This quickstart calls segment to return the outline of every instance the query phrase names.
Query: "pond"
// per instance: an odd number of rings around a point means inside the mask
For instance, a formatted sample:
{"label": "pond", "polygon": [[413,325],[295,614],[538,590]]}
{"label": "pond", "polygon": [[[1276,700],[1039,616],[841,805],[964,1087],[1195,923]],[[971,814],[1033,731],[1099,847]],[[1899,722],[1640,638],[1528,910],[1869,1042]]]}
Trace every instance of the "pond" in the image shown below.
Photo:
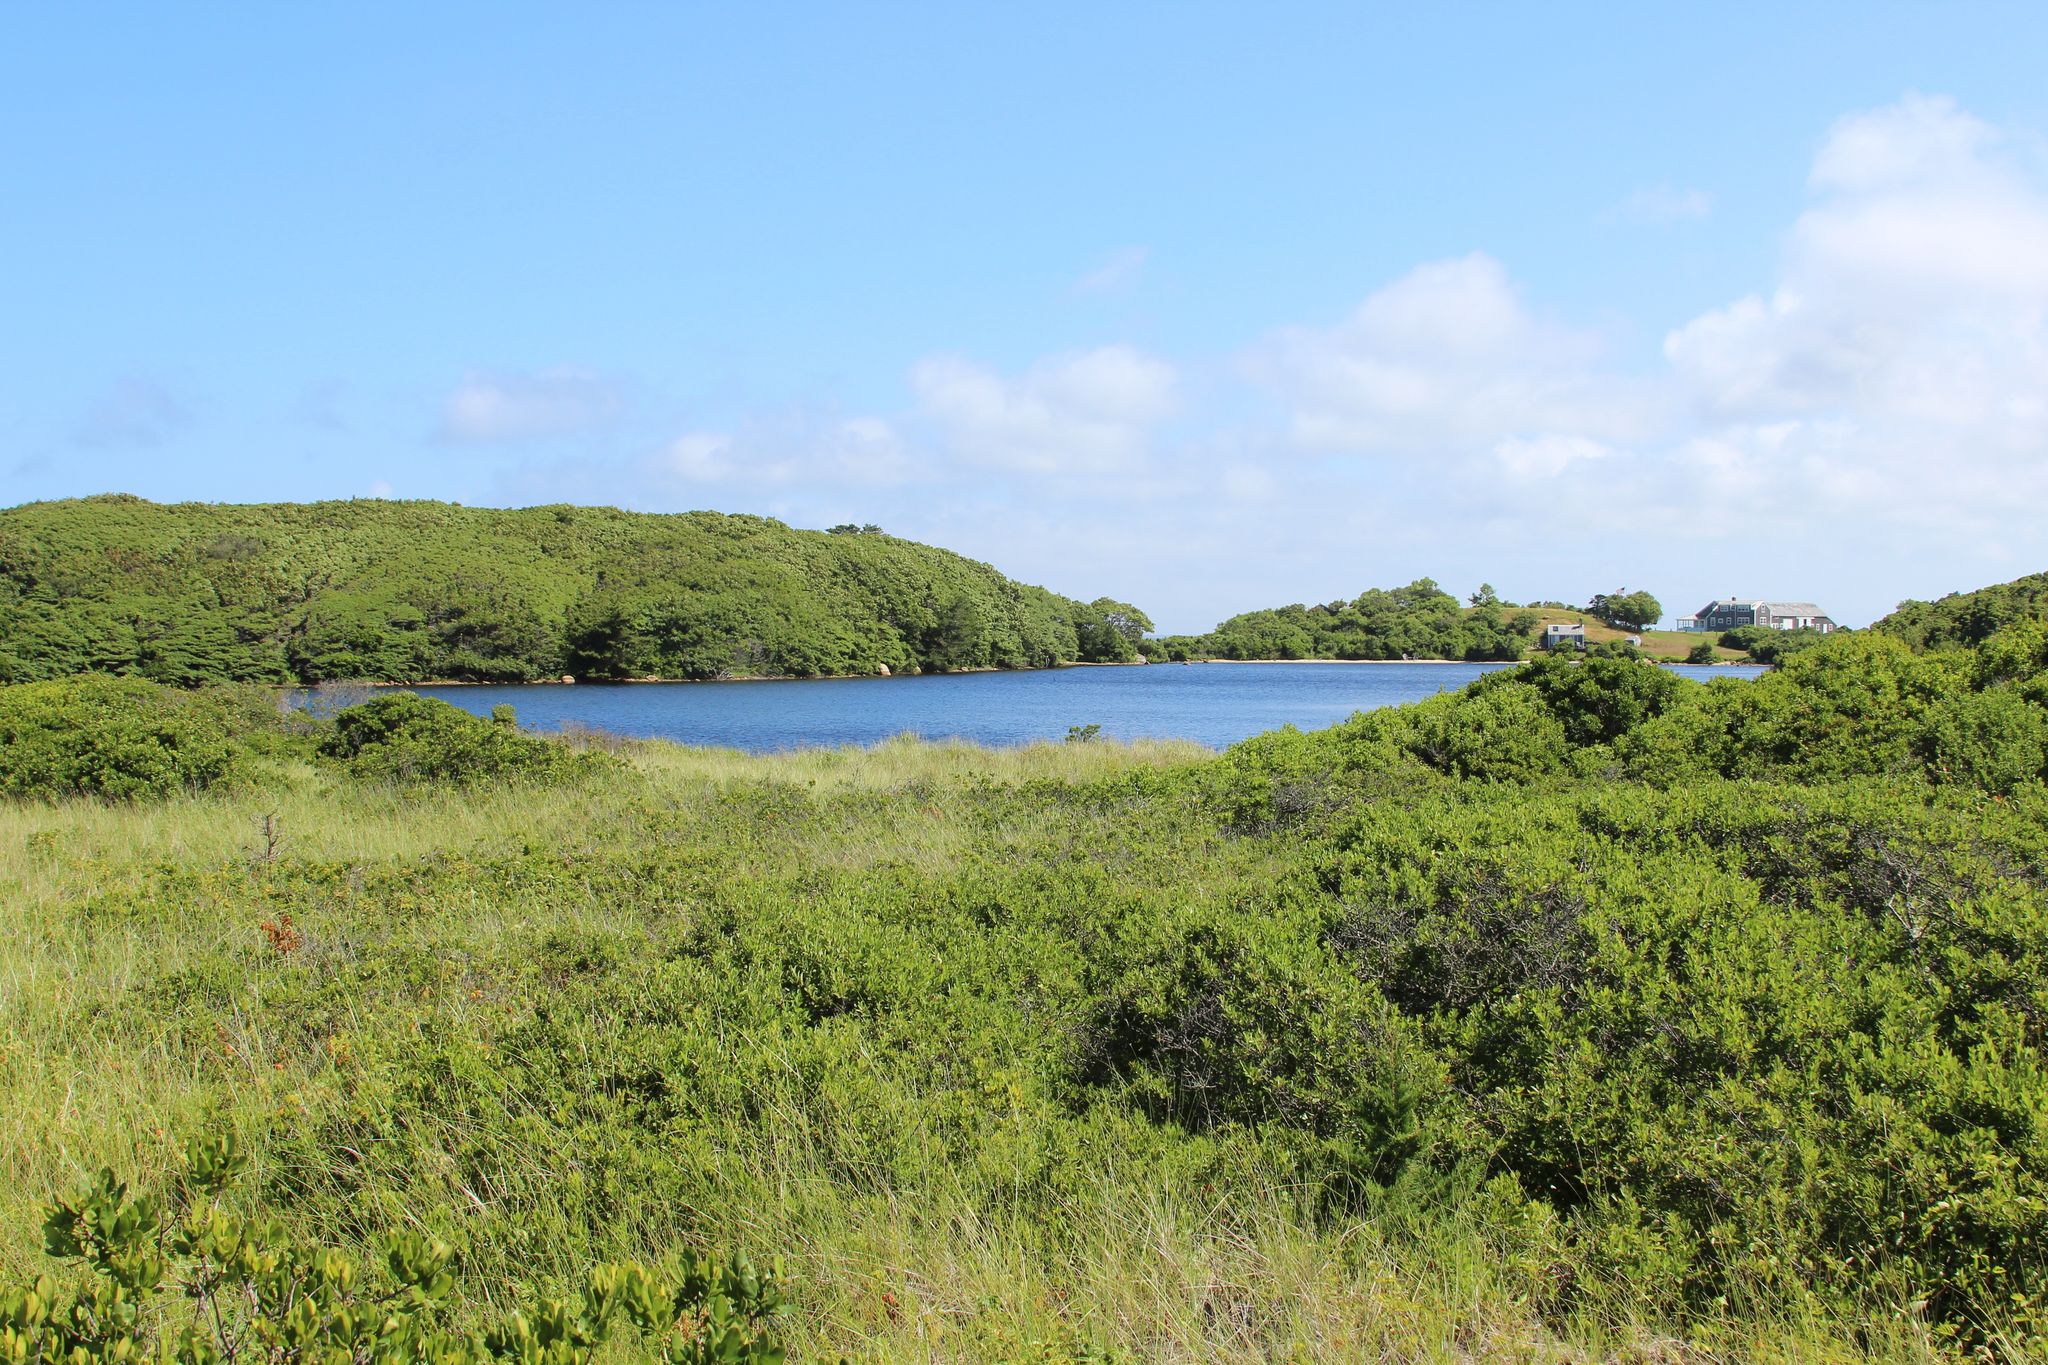
{"label": "pond", "polygon": [[[1106,738],[1182,738],[1218,748],[1289,723],[1303,729],[1325,728],[1360,710],[1405,703],[1462,686],[1503,665],[1452,663],[1203,663],[876,678],[747,682],[426,686],[415,689],[484,715],[501,702],[513,704],[523,727],[546,731],[572,724],[622,735],[759,752],[872,743],[903,733],[1000,745],[1064,739],[1071,727],[1098,725]],[[1756,676],[1762,668],[1671,666],[1674,672],[1697,679]]]}

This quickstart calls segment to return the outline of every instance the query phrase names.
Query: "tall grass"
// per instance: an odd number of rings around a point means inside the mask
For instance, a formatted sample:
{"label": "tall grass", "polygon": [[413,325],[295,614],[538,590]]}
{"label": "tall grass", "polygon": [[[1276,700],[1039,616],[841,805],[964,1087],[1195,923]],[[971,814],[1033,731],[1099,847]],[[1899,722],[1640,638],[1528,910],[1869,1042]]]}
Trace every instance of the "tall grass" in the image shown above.
{"label": "tall grass", "polygon": [[[505,1300],[516,1277],[561,1278],[589,1250],[660,1254],[711,1240],[789,1259],[801,1355],[933,1362],[1077,1358],[1090,1347],[1154,1361],[1931,1360],[1935,1353],[1916,1321],[1850,1322],[1774,1309],[1676,1328],[1651,1313],[1555,1311],[1545,1266],[1472,1209],[1401,1197],[1332,1223],[1259,1146],[1204,1139],[1158,1148],[1142,1122],[1078,1110],[1007,1070],[1006,1052],[920,1054],[915,1021],[989,1006],[937,997],[897,1020],[855,1011],[778,1042],[782,1005],[707,1015],[706,1064],[755,1067],[729,1101],[677,1101],[656,1052],[633,1055],[632,1011],[670,1008],[659,993],[676,973],[714,971],[672,949],[707,934],[736,1000],[771,985],[746,975],[748,934],[820,938],[819,973],[948,897],[973,897],[975,867],[1109,897],[1129,886],[1193,900],[1264,877],[1276,851],[1250,840],[1228,844],[1161,804],[1134,833],[1129,810],[985,796],[1167,769],[1206,757],[1197,745],[1088,743],[995,750],[903,738],[878,746],[767,756],[631,743],[625,771],[554,788],[392,790],[288,761],[238,790],[147,805],[0,804],[0,1218],[0,1271],[13,1280],[38,1266],[38,1207],[102,1164],[152,1184],[167,1178],[176,1141],[203,1123],[231,1123],[255,1137],[257,1189],[309,1236],[360,1249],[379,1228],[418,1223],[460,1236],[478,1301]],[[260,927],[291,914],[304,944],[282,953]],[[970,1068],[977,1079],[942,1083],[917,1067]],[[935,951],[980,952],[968,936]]]}

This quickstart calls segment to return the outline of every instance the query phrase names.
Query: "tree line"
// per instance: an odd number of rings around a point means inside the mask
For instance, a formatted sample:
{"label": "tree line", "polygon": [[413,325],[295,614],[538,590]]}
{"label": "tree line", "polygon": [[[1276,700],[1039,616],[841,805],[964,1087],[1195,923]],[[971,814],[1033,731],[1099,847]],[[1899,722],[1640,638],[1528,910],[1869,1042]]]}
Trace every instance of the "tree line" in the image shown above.
{"label": "tree line", "polygon": [[1356,598],[1311,605],[1296,604],[1235,615],[1202,636],[1169,636],[1152,643],[1152,652],[1166,659],[1293,660],[1303,659],[1384,660],[1408,658],[1502,661],[1521,659],[1540,620],[1535,613],[1500,603],[1487,588],[1476,594],[1469,609],[1426,576],[1398,589],[1369,589]]}

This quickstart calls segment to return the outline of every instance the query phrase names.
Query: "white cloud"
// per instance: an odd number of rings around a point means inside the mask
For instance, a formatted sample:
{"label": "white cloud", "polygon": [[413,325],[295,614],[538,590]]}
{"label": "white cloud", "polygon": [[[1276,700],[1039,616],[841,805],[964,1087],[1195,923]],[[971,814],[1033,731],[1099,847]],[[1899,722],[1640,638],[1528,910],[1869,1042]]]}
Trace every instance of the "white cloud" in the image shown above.
{"label": "white cloud", "polygon": [[1848,191],[1882,190],[1909,183],[1940,183],[1970,177],[1984,167],[1986,154],[1999,140],[1994,127],[1962,111],[1948,98],[1910,94],[1895,104],[1845,116],[1831,129],[1811,168],[1809,180],[1816,189]]}
{"label": "white cloud", "polygon": [[1795,221],[1774,289],[1707,313],[1674,330],[1664,342],[1674,378],[1706,423],[1688,450],[1713,450],[1715,471],[1770,468],[1776,500],[1815,511],[1851,509],[1892,521],[1984,524],[2048,486],[2048,185],[2008,154],[2000,132],[1943,99],[1916,97],[1840,120],[1818,150],[1810,179],[1816,201]]}
{"label": "white cloud", "polygon": [[1526,311],[1499,261],[1483,253],[1421,265],[1367,298],[1349,318],[1333,327],[1285,329],[1252,352],[1247,369],[1289,404],[1293,437],[1308,449],[1429,456],[1542,432],[1577,432],[1603,440],[1627,440],[1643,430],[1652,415],[1651,395],[1641,385],[1598,368],[1599,339],[1590,333],[1545,324]]}
{"label": "white cloud", "polygon": [[1048,358],[1012,378],[959,356],[932,356],[914,366],[909,377],[918,415],[934,432],[942,448],[971,463],[1011,471],[1041,474],[1098,474],[1132,470],[1143,461],[1154,429],[1175,411],[1177,375],[1173,367],[1128,346],[1111,346]]}
{"label": "white cloud", "polygon": [[535,372],[469,376],[444,398],[438,434],[442,440],[465,444],[507,443],[578,434],[603,427],[616,418],[622,405],[618,387],[602,377],[581,369],[561,367]]}

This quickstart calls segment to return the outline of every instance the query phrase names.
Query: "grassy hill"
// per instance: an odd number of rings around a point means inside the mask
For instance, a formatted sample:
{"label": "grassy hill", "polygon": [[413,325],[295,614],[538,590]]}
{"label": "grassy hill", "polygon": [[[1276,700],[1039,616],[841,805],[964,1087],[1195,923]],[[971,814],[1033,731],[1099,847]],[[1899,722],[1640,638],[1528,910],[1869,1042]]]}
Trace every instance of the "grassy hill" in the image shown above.
{"label": "grassy hill", "polygon": [[801,532],[769,518],[701,512],[667,516],[561,505],[504,511],[430,502],[358,501],[270,505],[156,504],[119,494],[0,510],[0,681],[26,681],[101,669],[185,686],[222,681],[378,680],[785,676],[1040,666],[1134,658],[1122,603],[1085,604],[1007,579],[988,565],[884,534]]}
{"label": "grassy hill", "polygon": [[1717,634],[1660,630],[1628,631],[1609,626],[1584,612],[1540,607],[1526,608],[1537,619],[1533,629],[1536,637],[1540,638],[1543,628],[1552,623],[1584,623],[1588,644],[1623,642],[1633,635],[1640,635],[1642,652],[1649,657],[1664,662],[1683,662],[1697,645],[1704,642],[1713,646],[1717,660],[1724,662],[1740,662],[1747,658],[1745,651],[1722,647]]}

